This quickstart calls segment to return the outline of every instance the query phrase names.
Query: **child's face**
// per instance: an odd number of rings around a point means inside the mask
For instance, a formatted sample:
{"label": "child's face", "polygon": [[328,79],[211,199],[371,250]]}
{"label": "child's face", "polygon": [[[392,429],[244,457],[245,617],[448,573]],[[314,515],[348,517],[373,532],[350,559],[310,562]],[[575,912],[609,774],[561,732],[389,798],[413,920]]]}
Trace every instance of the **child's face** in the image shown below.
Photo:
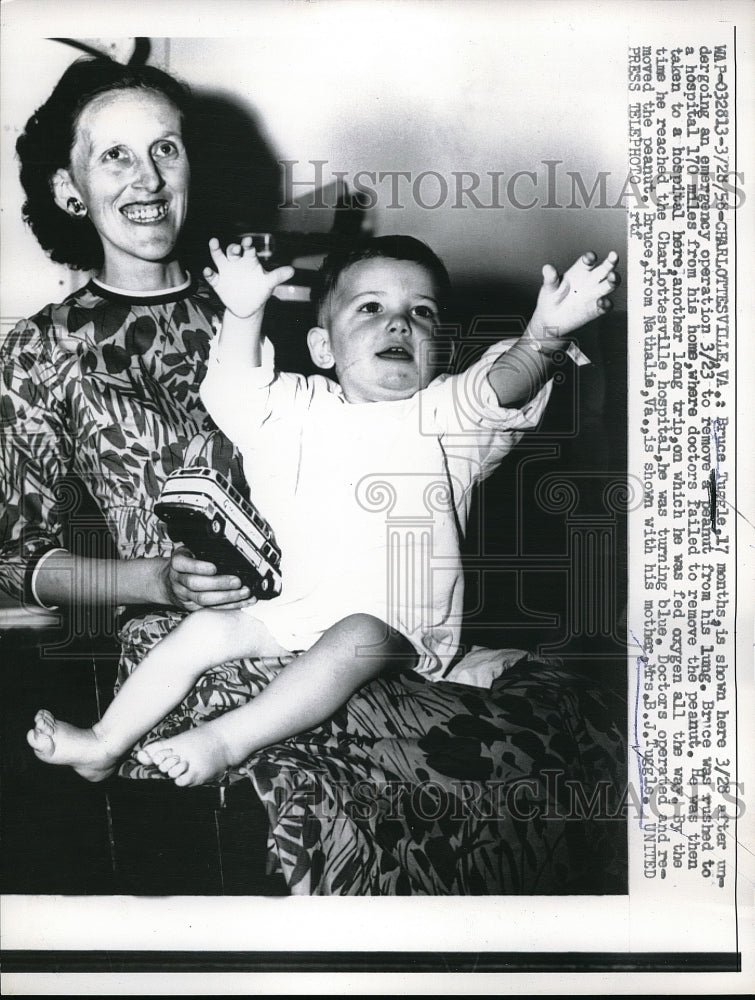
{"label": "child's face", "polygon": [[339,277],[329,305],[327,327],[310,332],[310,347],[315,363],[324,368],[334,365],[338,379],[348,402],[376,402],[408,398],[429,384],[437,373],[428,361],[429,345],[439,318],[438,297],[431,274],[419,263],[383,258],[375,258],[353,264]]}

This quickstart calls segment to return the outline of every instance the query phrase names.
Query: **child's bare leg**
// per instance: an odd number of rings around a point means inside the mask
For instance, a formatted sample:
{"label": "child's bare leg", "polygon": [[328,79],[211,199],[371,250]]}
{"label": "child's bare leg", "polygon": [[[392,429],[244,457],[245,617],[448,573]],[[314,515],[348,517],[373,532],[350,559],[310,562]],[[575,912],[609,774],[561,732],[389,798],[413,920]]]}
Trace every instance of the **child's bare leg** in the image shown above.
{"label": "child's bare leg", "polygon": [[135,742],[171,711],[191,689],[202,674],[213,666],[245,655],[283,655],[286,651],[276,643],[264,625],[247,612],[204,609],[191,614],[148,654],[136,670],[127,680],[101,719],[90,728],[79,728],[56,718],[47,710],[40,710],[35,717],[35,727],[27,733],[27,741],[39,759],[49,763],[72,766],[83,778],[99,782],[112,774],[121,758]]}
{"label": "child's bare leg", "polygon": [[591,252],[583,254],[561,278],[551,264],[543,267],[543,284],[540,291],[535,311],[528,327],[527,334],[539,339],[562,338],[612,308],[610,296],[620,282],[615,267],[618,262],[618,255],[612,250],[602,262],[597,263],[596,255]]}
{"label": "child's bare leg", "polygon": [[191,731],[179,734],[175,738],[152,743],[137,753],[141,761],[154,763],[178,785],[197,785],[214,778],[230,766],[240,763],[257,750],[312,728],[330,716],[367,682],[388,670],[412,665],[417,655],[409,641],[375,617],[357,614],[342,620],[329,629],[311,648],[282,670],[254,700]]}

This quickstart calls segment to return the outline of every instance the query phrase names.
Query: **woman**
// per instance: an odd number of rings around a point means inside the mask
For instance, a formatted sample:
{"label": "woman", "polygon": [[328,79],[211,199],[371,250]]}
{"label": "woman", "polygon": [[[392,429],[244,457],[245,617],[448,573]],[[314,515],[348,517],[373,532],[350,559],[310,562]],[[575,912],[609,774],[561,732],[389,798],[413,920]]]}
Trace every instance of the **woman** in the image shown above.
{"label": "woman", "polygon": [[[124,678],[187,611],[202,606],[237,606],[250,596],[232,579],[172,548],[152,508],[168,473],[185,464],[210,464],[239,482],[238,456],[209,420],[199,398],[215,307],[209,293],[183,272],[177,252],[189,193],[190,103],[186,90],[162,72],[94,60],[72,65],[18,142],[27,219],[42,247],[56,260],[96,273],[82,289],[17,326],[2,347],[3,387],[1,585],[8,594],[50,607],[78,602],[113,603],[126,608],[119,676]],[[600,783],[618,783],[625,754],[617,727],[587,684],[523,655],[492,692],[415,678],[380,679],[367,686],[322,727],[256,755],[231,777],[250,777],[268,810],[274,853],[293,893],[474,893],[623,891],[622,865],[613,866],[614,839],[555,810],[565,789],[540,780],[561,770],[577,783],[586,802]],[[149,743],[250,699],[281,669],[281,662],[241,661],[218,668],[194,690],[181,707],[144,739]],[[108,522],[121,558],[115,563],[65,551],[57,489],[70,472],[83,480]],[[120,769],[127,777],[141,774],[132,757]]]}
{"label": "woman", "polygon": [[[103,59],[77,62],[65,73],[48,101],[33,115],[17,144],[26,195],[25,216],[38,240],[53,260],[96,272],[91,281],[61,304],[49,306],[14,329],[3,348],[5,434],[2,438],[3,491],[6,503],[0,584],[8,594],[50,607],[75,601],[191,608],[245,600],[249,594],[180,551],[171,558],[171,544],[151,508],[167,475],[183,463],[210,461],[223,472],[238,474],[237,456],[211,423],[198,397],[214,311],[209,292],[198,288],[177,259],[177,245],[187,211],[190,174],[187,146],[190,100],[188,92],[168,75],[152,67],[131,68]],[[121,557],[114,575],[112,562],[75,555],[62,550],[56,486],[72,471],[85,482],[111,527]]]}
{"label": "woman", "polygon": [[[208,417],[199,397],[216,307],[208,288],[200,286],[183,270],[177,252],[188,205],[190,173],[191,96],[185,87],[155,67],[125,67],[104,58],[73,63],[47,100],[30,119],[17,145],[26,200],[23,213],[39,242],[52,259],[95,274],[80,290],[17,325],[2,346],[4,434],[0,435],[0,494],[4,510],[0,527],[0,587],[15,599],[49,608],[101,604],[121,608],[119,684],[186,611],[205,606],[238,607],[251,597],[237,578],[217,574],[213,565],[194,560],[185,548],[174,549],[153,508],[167,475],[183,465],[211,465],[244,489],[238,455]],[[102,514],[116,543],[118,561],[65,550],[65,479],[72,475],[85,484]],[[251,683],[226,670],[221,695],[197,693],[171,721],[184,727],[213,712],[219,699],[248,701]],[[266,683],[275,664],[254,675],[259,685]]]}

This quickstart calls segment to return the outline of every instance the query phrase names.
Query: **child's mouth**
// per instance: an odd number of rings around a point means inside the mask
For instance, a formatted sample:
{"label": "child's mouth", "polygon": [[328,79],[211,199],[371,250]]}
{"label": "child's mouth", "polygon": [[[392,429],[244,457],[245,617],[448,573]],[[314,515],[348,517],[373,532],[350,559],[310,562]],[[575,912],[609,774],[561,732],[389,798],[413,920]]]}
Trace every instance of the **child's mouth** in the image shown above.
{"label": "child's mouth", "polygon": [[377,356],[381,358],[396,361],[412,361],[413,359],[411,354],[405,348],[394,346],[377,353]]}
{"label": "child's mouth", "polygon": [[161,221],[168,215],[168,204],[165,200],[156,203],[152,203],[148,205],[134,203],[123,206],[120,211],[130,222],[140,224],[153,224]]}

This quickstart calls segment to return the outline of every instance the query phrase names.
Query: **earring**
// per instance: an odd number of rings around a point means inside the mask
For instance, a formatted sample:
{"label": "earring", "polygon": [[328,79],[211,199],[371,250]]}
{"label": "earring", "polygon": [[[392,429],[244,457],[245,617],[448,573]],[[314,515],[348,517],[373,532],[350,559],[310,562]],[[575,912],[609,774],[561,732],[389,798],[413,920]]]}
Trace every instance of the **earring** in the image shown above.
{"label": "earring", "polygon": [[70,214],[79,217],[83,217],[88,213],[85,205],[81,201],[74,197],[70,197],[67,202],[67,208]]}

